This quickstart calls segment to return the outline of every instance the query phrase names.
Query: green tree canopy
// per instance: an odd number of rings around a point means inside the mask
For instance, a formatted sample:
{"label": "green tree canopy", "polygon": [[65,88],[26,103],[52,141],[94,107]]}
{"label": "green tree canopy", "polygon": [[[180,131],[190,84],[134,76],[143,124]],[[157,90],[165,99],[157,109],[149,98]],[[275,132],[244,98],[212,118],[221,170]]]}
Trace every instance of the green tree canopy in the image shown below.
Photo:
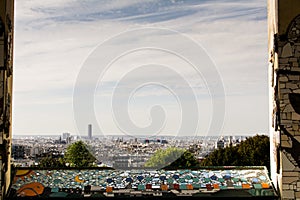
{"label": "green tree canopy", "polygon": [[62,168],[66,167],[66,164],[63,158],[55,158],[51,156],[47,156],[49,157],[45,157],[40,160],[39,163],[38,167],[42,167],[40,168],[47,167],[57,167]]}
{"label": "green tree canopy", "polygon": [[66,163],[69,163],[71,167],[92,167],[94,162],[96,161],[96,159],[91,152],[90,148],[82,141],[78,141],[68,146],[67,149],[65,153],[65,159]]}
{"label": "green tree canopy", "polygon": [[188,150],[186,150],[181,156],[169,165],[164,168],[167,169],[184,169],[197,168],[199,165],[199,163],[195,157],[193,153]]}
{"label": "green tree canopy", "polygon": [[269,137],[265,135],[255,135],[257,136],[247,138],[246,140],[241,142],[238,146],[230,146],[223,149],[216,149],[211,153],[201,162],[201,166],[266,166],[269,170],[270,166],[270,148]]}
{"label": "green tree canopy", "polygon": [[158,168],[163,168],[167,169],[172,168],[191,168],[197,165],[197,161],[192,153],[184,149],[174,147],[170,147],[166,149],[158,149],[147,162],[146,161],[145,167]]}

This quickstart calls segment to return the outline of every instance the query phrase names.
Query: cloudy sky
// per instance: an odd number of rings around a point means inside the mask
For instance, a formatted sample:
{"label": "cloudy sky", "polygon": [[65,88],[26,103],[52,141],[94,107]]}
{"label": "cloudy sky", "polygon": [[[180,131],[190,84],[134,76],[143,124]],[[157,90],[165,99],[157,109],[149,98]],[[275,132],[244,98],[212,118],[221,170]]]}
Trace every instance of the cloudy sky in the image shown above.
{"label": "cloudy sky", "polygon": [[59,134],[66,132],[83,135],[87,135],[87,124],[93,124],[94,134],[165,135],[184,135],[231,134],[236,135],[268,132],[267,40],[267,6],[265,1],[257,0],[244,1],[240,0],[187,0],[124,0],[120,1],[102,0],[16,0],[15,43],[13,131],[15,135],[28,134],[32,135]]}

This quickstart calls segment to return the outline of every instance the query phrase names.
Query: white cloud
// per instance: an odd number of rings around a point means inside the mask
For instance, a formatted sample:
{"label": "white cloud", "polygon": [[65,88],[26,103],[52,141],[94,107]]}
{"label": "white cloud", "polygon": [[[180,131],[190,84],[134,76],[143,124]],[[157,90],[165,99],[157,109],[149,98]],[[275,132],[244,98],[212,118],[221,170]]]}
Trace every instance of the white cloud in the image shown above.
{"label": "white cloud", "polygon": [[[167,1],[151,0],[141,3],[137,1],[94,1],[62,0],[28,1],[16,0],[16,16],[14,89],[15,93],[14,102],[15,108],[14,118],[20,122],[24,119],[24,123],[19,123],[14,126],[14,133],[19,134],[31,132],[54,132],[68,130],[76,132],[75,126],[72,122],[72,97],[73,87],[80,69],[86,59],[97,46],[114,35],[133,28],[148,27],[160,27],[172,29],[182,33],[191,38],[204,47],[215,63],[223,79],[228,98],[227,99],[229,106],[233,101],[236,107],[229,107],[226,123],[231,125],[226,127],[226,131],[246,130],[267,132],[268,124],[263,120],[255,124],[257,117],[268,112],[265,102],[267,101],[267,40],[266,3],[259,1]],[[146,63],[155,63],[172,67],[189,81],[198,94],[207,94],[203,80],[193,74],[181,60],[161,53],[139,52],[135,54],[128,55],[112,66],[111,71],[103,80],[104,88],[102,96],[111,94],[111,89],[116,82],[129,68],[117,69],[121,66],[140,66]],[[33,122],[41,122],[39,110],[35,105],[45,105],[44,110],[50,113],[45,118],[54,119],[58,115],[65,119],[69,122],[65,124],[55,121],[50,124],[41,123],[33,128],[27,126]],[[262,112],[258,114],[254,109],[247,110],[247,120],[235,121],[239,119],[238,114],[247,101],[250,105],[257,97],[256,108]],[[170,35],[166,36],[160,35],[161,42],[170,44],[179,49],[189,49],[183,44],[177,45]],[[139,93],[141,97],[165,95],[164,90],[144,90]],[[162,76],[162,80],[167,78],[172,87],[182,87],[176,83],[176,78],[172,77]],[[135,79],[144,79],[148,74],[136,74],[132,82],[128,82],[124,87],[131,87]],[[125,45],[147,38],[141,37],[134,40],[123,41],[119,44],[114,44],[117,49],[119,45]],[[57,105],[57,113],[50,112],[48,108]],[[30,117],[24,117],[24,112],[29,110],[34,114]],[[115,130],[113,123],[109,123],[108,132]],[[185,93],[185,88],[181,88],[180,92]],[[142,115],[140,111],[136,110],[137,115]],[[252,129],[248,128],[250,124],[254,125]],[[112,114],[106,110],[107,115]]]}

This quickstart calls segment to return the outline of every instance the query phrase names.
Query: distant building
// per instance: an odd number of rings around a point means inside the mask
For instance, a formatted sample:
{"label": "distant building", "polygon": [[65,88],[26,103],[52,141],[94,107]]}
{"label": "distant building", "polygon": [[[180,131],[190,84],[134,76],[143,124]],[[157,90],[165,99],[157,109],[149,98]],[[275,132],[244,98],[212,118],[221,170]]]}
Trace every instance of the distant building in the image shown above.
{"label": "distant building", "polygon": [[128,161],[129,166],[127,167],[139,168],[143,168],[145,165],[146,161],[145,157],[142,157],[138,155],[132,156],[134,155],[130,156],[129,163]]}
{"label": "distant building", "polygon": [[33,147],[26,145],[24,150],[25,152],[25,158],[28,158],[31,154],[31,148]]}
{"label": "distant building", "polygon": [[92,139],[92,124],[89,124],[88,127],[88,138],[91,139]]}
{"label": "distant building", "polygon": [[160,143],[164,144],[168,144],[168,141],[164,139],[160,141],[162,142]]}
{"label": "distant building", "polygon": [[228,139],[228,145],[227,146],[233,145],[233,140],[234,142],[233,137],[234,136],[229,136]]}
{"label": "distant building", "polygon": [[23,159],[25,156],[25,147],[24,145],[14,144],[12,146],[12,157],[15,159]]}
{"label": "distant building", "polygon": [[168,144],[168,141],[165,139],[160,140],[162,139],[146,139],[142,142],[147,143],[155,143]]}
{"label": "distant building", "polygon": [[70,136],[72,134],[65,132],[67,133],[62,133],[62,138],[63,140],[67,140]]}
{"label": "distant building", "polygon": [[62,140],[65,141],[66,145],[67,144],[71,143],[71,134],[69,133],[63,133],[62,136]]}
{"label": "distant building", "polygon": [[220,149],[225,147],[225,142],[223,138],[219,138],[221,139],[217,140],[215,147],[216,149]]}
{"label": "distant building", "polygon": [[31,157],[36,157],[40,156],[43,152],[43,151],[42,147],[38,146],[35,146],[31,148]]}
{"label": "distant building", "polygon": [[130,156],[128,155],[117,155],[119,156],[114,156],[113,168],[118,169],[119,169],[122,168],[120,169],[128,168],[130,164]]}

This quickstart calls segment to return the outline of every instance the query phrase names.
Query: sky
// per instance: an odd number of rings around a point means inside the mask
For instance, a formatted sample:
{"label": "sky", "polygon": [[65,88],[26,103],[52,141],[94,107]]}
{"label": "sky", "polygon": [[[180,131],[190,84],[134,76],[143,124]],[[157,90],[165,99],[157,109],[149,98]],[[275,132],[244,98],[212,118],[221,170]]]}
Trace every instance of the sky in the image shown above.
{"label": "sky", "polygon": [[74,135],[87,136],[88,124],[92,124],[94,135],[122,134],[131,136],[142,135],[154,136],[167,135],[181,136],[188,135],[242,135],[260,133],[268,133],[268,113],[267,6],[265,1],[257,0],[244,1],[240,0],[146,0],[142,1],[128,0],[117,1],[111,0],[16,0],[15,7],[14,92],[13,101],[13,135],[54,135],[69,132]]}

